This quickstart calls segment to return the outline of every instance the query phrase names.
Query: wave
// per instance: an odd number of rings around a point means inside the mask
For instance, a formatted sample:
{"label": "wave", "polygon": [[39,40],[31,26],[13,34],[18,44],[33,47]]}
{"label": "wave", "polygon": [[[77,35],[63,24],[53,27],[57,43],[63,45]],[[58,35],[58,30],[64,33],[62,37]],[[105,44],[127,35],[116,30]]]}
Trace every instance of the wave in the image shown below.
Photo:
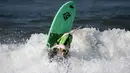
{"label": "wave", "polygon": [[45,34],[39,33],[41,34],[32,34],[30,38],[27,40],[25,44],[0,44],[0,72],[5,73],[121,73],[123,72],[128,73],[130,72],[129,67],[130,69],[130,62],[129,64],[130,58],[130,44],[130,40],[129,35],[130,37],[130,32],[125,30],[117,29],[108,30],[100,31],[95,28],[84,28],[76,31],[73,35],[73,39],[70,50],[71,57],[68,59],[67,63],[59,63],[55,62],[49,63],[48,59],[47,58],[47,54],[45,44],[47,37],[47,35]]}

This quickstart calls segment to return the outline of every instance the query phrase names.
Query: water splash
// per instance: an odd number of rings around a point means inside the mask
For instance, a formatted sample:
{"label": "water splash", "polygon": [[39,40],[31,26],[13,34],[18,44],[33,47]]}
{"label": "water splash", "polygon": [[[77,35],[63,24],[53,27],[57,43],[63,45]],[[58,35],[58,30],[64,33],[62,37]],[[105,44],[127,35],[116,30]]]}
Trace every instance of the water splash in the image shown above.
{"label": "water splash", "polygon": [[102,32],[99,31],[94,28],[85,28],[83,29],[77,30],[73,35],[73,39],[70,50],[71,57],[64,63],[60,63],[54,62],[50,63],[47,57],[47,53],[45,49],[45,42],[47,38],[47,35],[40,33],[42,34],[32,34],[32,36],[27,41],[27,43],[23,44],[0,44],[0,72],[3,73],[123,73],[121,72],[129,73],[130,71],[130,46],[130,32],[128,31],[123,30],[119,29],[106,30]]}

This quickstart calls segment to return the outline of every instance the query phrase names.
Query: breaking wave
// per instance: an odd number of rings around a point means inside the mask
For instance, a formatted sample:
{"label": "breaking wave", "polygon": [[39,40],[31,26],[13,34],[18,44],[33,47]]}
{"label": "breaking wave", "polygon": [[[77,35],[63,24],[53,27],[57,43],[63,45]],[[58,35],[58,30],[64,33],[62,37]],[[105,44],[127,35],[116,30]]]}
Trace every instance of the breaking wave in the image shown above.
{"label": "breaking wave", "polygon": [[25,44],[0,44],[0,72],[3,73],[129,73],[130,71],[130,32],[125,30],[117,29],[108,30],[100,31],[95,28],[84,28],[76,31],[73,35],[73,39],[70,50],[71,57],[66,61],[62,63],[60,63],[54,62],[50,63],[47,57],[47,53],[46,49],[45,44],[47,37],[47,35],[45,34],[32,34],[30,38],[30,39],[27,40]]}

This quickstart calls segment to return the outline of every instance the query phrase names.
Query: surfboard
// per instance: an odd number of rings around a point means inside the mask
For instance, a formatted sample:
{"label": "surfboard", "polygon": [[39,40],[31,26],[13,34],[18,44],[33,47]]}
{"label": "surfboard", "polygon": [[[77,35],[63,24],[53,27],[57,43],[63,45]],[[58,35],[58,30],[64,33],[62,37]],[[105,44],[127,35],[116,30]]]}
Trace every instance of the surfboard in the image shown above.
{"label": "surfboard", "polygon": [[69,1],[67,2],[61,6],[57,13],[56,14],[51,25],[48,35],[48,38],[46,43],[47,47],[51,48],[62,35],[67,32],[71,32],[69,31],[71,30],[75,15],[76,10],[74,1]]}

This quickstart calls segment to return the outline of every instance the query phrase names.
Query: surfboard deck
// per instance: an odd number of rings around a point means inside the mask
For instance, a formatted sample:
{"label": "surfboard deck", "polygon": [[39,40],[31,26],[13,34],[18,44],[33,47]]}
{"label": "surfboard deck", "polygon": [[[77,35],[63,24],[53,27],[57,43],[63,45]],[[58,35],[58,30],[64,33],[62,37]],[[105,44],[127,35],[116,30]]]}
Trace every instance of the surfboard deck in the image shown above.
{"label": "surfboard deck", "polygon": [[48,35],[47,44],[46,42],[47,47],[51,48],[62,35],[67,32],[70,32],[74,19],[76,10],[75,5],[76,4],[72,1],[69,1],[64,4],[62,6],[58,11],[54,18],[49,31]]}

